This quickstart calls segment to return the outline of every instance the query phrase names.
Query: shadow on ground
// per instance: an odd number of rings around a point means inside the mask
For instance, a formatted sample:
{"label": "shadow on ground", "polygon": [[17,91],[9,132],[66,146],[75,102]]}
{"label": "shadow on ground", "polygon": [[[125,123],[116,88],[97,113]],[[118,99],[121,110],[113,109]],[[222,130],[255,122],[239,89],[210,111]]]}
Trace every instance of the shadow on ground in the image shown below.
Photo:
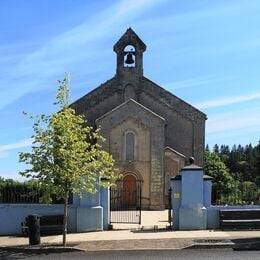
{"label": "shadow on ground", "polygon": [[233,250],[237,251],[248,250],[260,250],[260,237],[257,237],[253,238],[247,238],[233,239],[231,240],[234,244]]}
{"label": "shadow on ground", "polygon": [[152,233],[165,232],[169,231],[173,232],[173,230],[168,227],[163,228],[159,228],[156,226],[152,227],[141,227],[140,229],[132,230],[130,231],[133,233]]}
{"label": "shadow on ground", "polygon": [[8,247],[0,247],[0,259],[6,260],[17,259],[24,259],[30,257],[42,255],[46,255],[54,253],[63,253],[68,252],[66,253],[78,251],[78,249],[72,247],[72,245],[68,245],[67,247],[64,247],[60,245],[46,245],[42,245],[40,246],[32,246],[24,247],[26,246]]}
{"label": "shadow on ground", "polygon": [[236,251],[251,250],[260,250],[260,237],[254,237],[250,238],[241,238],[231,239],[213,238],[197,239],[193,240],[194,244],[190,247],[188,247],[192,249],[195,248],[231,248]]}

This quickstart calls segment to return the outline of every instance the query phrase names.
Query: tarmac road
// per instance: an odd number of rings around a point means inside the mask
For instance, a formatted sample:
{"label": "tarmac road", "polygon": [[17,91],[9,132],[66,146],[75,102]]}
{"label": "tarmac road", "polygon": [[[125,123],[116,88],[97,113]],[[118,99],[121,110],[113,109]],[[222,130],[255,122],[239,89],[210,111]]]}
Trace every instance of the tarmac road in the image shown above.
{"label": "tarmac road", "polygon": [[53,259],[57,260],[62,259],[62,260],[71,259],[75,260],[80,259],[106,259],[110,260],[123,259],[129,260],[160,259],[195,259],[193,260],[202,259],[212,259],[216,260],[221,259],[226,259],[230,260],[234,259],[239,260],[260,260],[260,251],[234,251],[231,249],[203,249],[197,250],[187,249],[185,250],[147,250],[133,251],[135,250],[127,251],[110,251],[88,252],[69,252],[65,253],[41,254],[33,253],[35,254],[26,254],[15,252],[0,252],[0,259],[6,260],[9,259]]}

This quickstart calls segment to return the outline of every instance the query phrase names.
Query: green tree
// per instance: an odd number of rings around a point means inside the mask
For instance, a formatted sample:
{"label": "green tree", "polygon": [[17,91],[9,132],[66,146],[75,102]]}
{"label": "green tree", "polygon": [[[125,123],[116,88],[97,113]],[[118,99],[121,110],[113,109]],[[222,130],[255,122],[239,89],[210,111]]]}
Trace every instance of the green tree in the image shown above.
{"label": "green tree", "polygon": [[258,144],[258,145],[254,147],[252,154],[252,167],[253,165],[252,170],[252,174],[254,178],[255,183],[257,184],[258,188],[260,188],[260,140]]}
{"label": "green tree", "polygon": [[246,182],[243,182],[240,188],[240,190],[242,194],[242,198],[248,205],[248,203],[251,199],[251,203],[257,204],[259,203],[259,199],[260,189],[259,187],[257,187],[256,183],[248,181],[244,181]]}
{"label": "green tree", "polygon": [[218,144],[215,144],[213,148],[213,152],[216,152],[214,153],[219,154],[219,148]]}
{"label": "green tree", "polygon": [[64,199],[64,217],[63,240],[63,245],[66,246],[67,220],[68,200],[70,192],[82,196],[83,190],[92,193],[97,192],[97,185],[105,186],[109,185],[108,182],[100,182],[100,178],[106,178],[112,181],[116,178],[114,168],[114,161],[110,155],[102,149],[102,143],[104,139],[100,134],[100,128],[94,130],[92,127],[86,126],[86,121],[82,115],[77,115],[74,110],[69,105],[69,87],[68,89],[69,77],[67,73],[65,79],[59,82],[59,86],[55,104],[59,106],[59,111],[48,116],[44,115],[29,117],[34,121],[33,126],[34,133],[33,140],[32,151],[19,153],[20,161],[33,166],[20,173],[23,176],[38,179],[42,185]]}
{"label": "green tree", "polygon": [[223,161],[228,168],[229,166],[229,157],[230,153],[229,146],[227,145],[221,145],[220,151],[220,155],[219,155],[221,159],[222,163]]}
{"label": "green tree", "polygon": [[227,194],[232,191],[234,181],[227,168],[223,162],[221,160],[218,154],[214,152],[212,153],[209,151],[205,151],[204,156],[204,169],[206,174],[212,177],[213,177],[213,192],[214,192],[213,196],[213,200],[217,200],[221,194]]}

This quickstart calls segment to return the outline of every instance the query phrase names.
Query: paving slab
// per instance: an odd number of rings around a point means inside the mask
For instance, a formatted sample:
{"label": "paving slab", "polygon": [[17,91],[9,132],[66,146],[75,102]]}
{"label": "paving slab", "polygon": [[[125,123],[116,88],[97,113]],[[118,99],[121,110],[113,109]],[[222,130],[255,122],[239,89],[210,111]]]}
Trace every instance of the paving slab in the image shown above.
{"label": "paving slab", "polygon": [[92,241],[84,242],[80,243],[78,247],[87,251],[114,250],[151,250],[149,249],[156,250],[176,250],[185,248],[191,246],[193,243],[193,239],[174,239],[170,238],[172,239],[147,239],[125,240],[120,240]]}

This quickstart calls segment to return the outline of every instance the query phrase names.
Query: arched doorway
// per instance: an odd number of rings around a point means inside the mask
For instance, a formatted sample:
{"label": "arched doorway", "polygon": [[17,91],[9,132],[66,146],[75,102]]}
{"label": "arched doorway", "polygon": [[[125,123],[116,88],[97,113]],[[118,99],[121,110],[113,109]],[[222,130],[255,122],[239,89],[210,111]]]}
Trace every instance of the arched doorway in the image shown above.
{"label": "arched doorway", "polygon": [[124,205],[135,206],[137,202],[137,180],[135,176],[131,174],[128,174],[124,176],[123,181],[123,194],[124,192],[123,199],[123,203]]}
{"label": "arched doorway", "polygon": [[129,172],[124,175],[122,179],[117,181],[116,185],[110,188],[110,223],[122,223],[141,224],[141,202],[142,196],[141,198],[142,191],[141,187],[142,181],[138,179],[138,177],[133,173]]}

